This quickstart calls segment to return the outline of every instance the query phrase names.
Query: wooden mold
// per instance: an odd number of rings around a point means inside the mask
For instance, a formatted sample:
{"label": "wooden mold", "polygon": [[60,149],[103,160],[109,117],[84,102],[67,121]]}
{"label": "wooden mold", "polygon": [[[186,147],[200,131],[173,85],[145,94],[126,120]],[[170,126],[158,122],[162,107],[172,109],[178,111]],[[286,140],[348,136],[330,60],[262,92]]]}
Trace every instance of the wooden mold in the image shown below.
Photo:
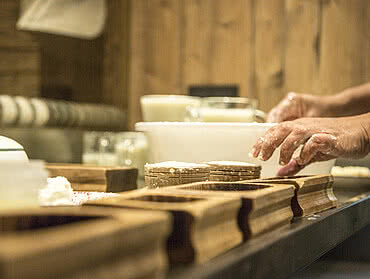
{"label": "wooden mold", "polygon": [[338,206],[338,201],[333,192],[333,184],[334,180],[331,175],[315,175],[313,176],[299,176],[277,177],[248,181],[246,183],[266,183],[278,185],[284,184],[287,185],[293,185],[295,188],[295,195],[292,201],[292,209],[295,216],[306,216]]}
{"label": "wooden mold", "polygon": [[122,194],[120,197],[109,198],[90,202],[86,204],[131,208],[166,211],[171,213],[173,217],[173,230],[167,242],[167,248],[169,261],[172,265],[204,262],[238,245],[242,240],[242,235],[238,227],[236,216],[240,207],[240,200],[235,198],[209,198],[203,195],[190,194],[162,193],[152,190],[141,192],[134,192]]}
{"label": "wooden mold", "polygon": [[90,208],[48,208],[31,210],[23,212],[4,213],[0,215],[0,278],[4,279],[27,278],[55,278],[58,274],[58,278],[102,278],[95,275],[107,273],[111,276],[106,278],[163,278],[167,267],[167,260],[165,250],[165,243],[171,226],[170,215],[159,212],[150,212],[135,210],[118,210],[103,208],[88,207]]}
{"label": "wooden mold", "polygon": [[293,217],[293,213],[291,207],[291,200],[294,195],[294,187],[290,185],[281,185],[277,187],[270,184],[253,184],[233,182],[200,182],[191,184],[165,188],[161,188],[160,192],[171,192],[182,193],[184,192],[196,194],[200,196],[227,197],[232,197],[241,199],[242,205],[238,214],[238,224],[243,234],[243,239],[246,240],[260,234],[283,226],[289,224]]}
{"label": "wooden mold", "polygon": [[71,184],[72,189],[76,191],[88,191],[111,192],[120,192],[137,189],[137,184],[138,169],[131,167],[106,167],[75,164],[46,164],[45,168],[49,171],[49,177],[59,176],[63,176],[67,178]]}

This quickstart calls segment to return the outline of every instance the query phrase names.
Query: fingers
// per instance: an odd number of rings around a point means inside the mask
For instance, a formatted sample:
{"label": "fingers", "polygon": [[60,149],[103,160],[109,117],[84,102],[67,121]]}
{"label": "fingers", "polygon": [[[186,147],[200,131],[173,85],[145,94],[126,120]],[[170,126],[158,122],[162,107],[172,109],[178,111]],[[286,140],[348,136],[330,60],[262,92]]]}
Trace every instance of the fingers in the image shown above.
{"label": "fingers", "polygon": [[267,131],[263,137],[259,138],[257,142],[253,148],[252,154],[256,159],[257,157],[265,161],[269,159],[272,155],[275,149],[280,146],[280,145],[284,140],[291,132],[292,130],[289,125],[289,123],[285,122],[271,128]]}
{"label": "fingers", "polygon": [[330,159],[338,157],[340,154],[339,150],[336,148],[337,144],[337,140],[335,136],[328,134],[321,133],[315,134],[311,136],[309,140],[306,142],[301,151],[299,158],[297,158],[297,162],[301,165],[305,165],[314,160],[316,161],[326,159]]}
{"label": "fingers", "polygon": [[295,129],[283,142],[281,145],[279,163],[281,165],[285,165],[289,163],[293,155],[299,146],[305,143],[309,137],[308,133],[299,129]]}
{"label": "fingers", "polygon": [[296,174],[306,166],[301,165],[300,166],[296,160],[291,160],[287,165],[279,169],[277,176],[291,176]]}

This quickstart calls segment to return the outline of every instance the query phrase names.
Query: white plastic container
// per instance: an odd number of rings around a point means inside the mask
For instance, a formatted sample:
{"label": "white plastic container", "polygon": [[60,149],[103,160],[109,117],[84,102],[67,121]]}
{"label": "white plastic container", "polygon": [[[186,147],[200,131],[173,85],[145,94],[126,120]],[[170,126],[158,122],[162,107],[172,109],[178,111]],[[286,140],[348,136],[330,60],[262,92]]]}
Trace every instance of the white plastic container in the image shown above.
{"label": "white plastic container", "polygon": [[[149,163],[156,163],[166,161],[178,161],[199,163],[209,161],[218,161],[222,160],[241,161],[258,164],[262,166],[262,177],[268,177],[275,176],[280,166],[278,163],[279,153],[279,149],[275,151],[273,156],[268,161],[264,162],[251,157],[250,154],[253,146],[259,137],[263,135],[271,127],[276,124],[268,123],[213,123],[191,122],[141,122],[136,124],[136,130],[145,132],[147,136],[149,145]],[[302,170],[299,174],[328,174],[334,164],[335,160],[330,161],[315,163]]]}
{"label": "white plastic container", "polygon": [[0,161],[0,211],[29,208],[39,206],[39,190],[47,184],[47,178],[48,174],[44,167],[44,163],[41,161],[34,161],[26,162],[16,161],[10,162]]}
{"label": "white plastic container", "polygon": [[6,137],[0,136],[0,211],[26,208],[39,206],[39,188],[46,186],[47,176],[47,171],[45,170],[43,161],[29,161],[22,145],[11,139]]}
{"label": "white plastic container", "polygon": [[27,162],[28,158],[24,149],[22,145],[11,139],[3,136],[0,136],[0,162],[15,162],[13,161],[20,162]]}

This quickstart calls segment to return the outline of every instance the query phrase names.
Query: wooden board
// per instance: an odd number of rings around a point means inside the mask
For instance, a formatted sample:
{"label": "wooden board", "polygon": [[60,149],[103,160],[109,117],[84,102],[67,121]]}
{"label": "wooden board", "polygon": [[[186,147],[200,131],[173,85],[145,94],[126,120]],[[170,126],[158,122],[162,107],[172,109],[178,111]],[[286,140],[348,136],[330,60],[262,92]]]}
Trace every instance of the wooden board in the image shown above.
{"label": "wooden board", "polygon": [[75,164],[46,164],[45,168],[49,171],[49,177],[62,176],[66,177],[71,184],[72,190],[80,191],[121,192],[135,189],[137,188],[137,184],[138,169],[131,167],[108,167],[94,166]]}
{"label": "wooden board", "polygon": [[273,1],[265,0],[256,1],[255,14],[255,77],[256,91],[261,102],[261,109],[265,111],[269,110],[280,101],[281,96],[285,94],[282,89],[284,84],[284,70],[283,59],[284,43],[283,39],[284,9],[284,0],[277,0]]}
{"label": "wooden board", "polygon": [[317,85],[319,72],[318,72],[320,60],[320,38],[322,16],[321,9],[320,0],[301,1],[291,0],[285,0],[285,36],[284,49],[285,53],[284,58],[284,90],[283,94],[290,92],[317,93],[318,90]]}
{"label": "wooden board", "polygon": [[0,4],[0,86],[0,94],[30,96],[39,96],[41,84],[40,71],[40,48],[39,43],[34,35],[29,32],[20,31],[16,29],[16,23],[18,19],[20,10],[20,0],[13,0],[11,1],[1,1]]}
{"label": "wooden board", "polygon": [[60,278],[92,278],[85,275],[97,278],[108,278],[97,276],[104,273],[112,275],[109,278],[163,278],[167,265],[165,250],[165,241],[170,229],[170,219],[168,215],[160,212],[146,212],[135,210],[116,210],[105,208],[85,207],[83,208],[46,208],[0,214],[0,278],[4,279],[25,278],[55,278],[56,274]]}
{"label": "wooden board", "polygon": [[137,191],[124,194],[123,192],[120,197],[110,198],[89,202],[83,205],[96,205],[129,208],[137,208],[151,210],[170,212],[174,218],[173,223],[173,230],[167,242],[169,260],[172,265],[195,263],[202,263],[234,247],[240,243],[242,239],[242,235],[238,228],[236,216],[240,207],[240,200],[236,198],[209,198],[202,195],[182,193],[162,193],[158,191]]}
{"label": "wooden board", "polygon": [[264,183],[275,184],[294,185],[296,189],[294,198],[292,200],[292,208],[295,216],[307,216],[337,206],[338,202],[333,192],[333,184],[334,178],[330,175],[318,175],[314,176],[302,176],[280,177],[276,177],[257,180],[247,181],[249,183]]}
{"label": "wooden board", "polygon": [[128,105],[129,111],[129,127],[133,128],[134,123],[142,119],[140,107],[140,96],[148,94],[180,94],[181,83],[180,76],[181,67],[180,66],[181,46],[182,46],[180,25],[181,21],[181,6],[183,1],[177,0],[153,0],[149,1],[131,1],[131,7],[130,26],[132,26],[129,37],[130,77],[128,87],[130,93]]}
{"label": "wooden board", "polygon": [[173,192],[178,193],[191,193],[206,197],[232,197],[241,199],[242,205],[238,214],[238,223],[240,228],[243,233],[243,239],[246,240],[259,234],[273,230],[283,226],[289,224],[293,217],[293,213],[291,207],[291,200],[294,195],[294,187],[289,185],[279,187],[269,184],[252,184],[236,182],[201,182],[191,184],[161,188],[161,192],[169,193]]}
{"label": "wooden board", "polygon": [[182,1],[184,6],[182,28],[184,41],[182,55],[182,72],[183,86],[182,90],[183,94],[187,94],[189,86],[210,84],[215,85],[238,85],[241,96],[250,97],[258,97],[252,87],[252,72],[254,53],[254,30],[253,28],[254,14],[253,6],[255,1],[236,0],[232,1],[192,0],[190,1]]}
{"label": "wooden board", "polygon": [[321,94],[332,94],[340,91],[346,88],[367,82],[366,75],[366,57],[367,51],[366,47],[370,33],[368,26],[369,16],[367,12],[370,2],[366,0],[354,0],[350,1],[344,0],[330,0],[323,2],[322,11],[322,24],[320,52],[319,83]]}

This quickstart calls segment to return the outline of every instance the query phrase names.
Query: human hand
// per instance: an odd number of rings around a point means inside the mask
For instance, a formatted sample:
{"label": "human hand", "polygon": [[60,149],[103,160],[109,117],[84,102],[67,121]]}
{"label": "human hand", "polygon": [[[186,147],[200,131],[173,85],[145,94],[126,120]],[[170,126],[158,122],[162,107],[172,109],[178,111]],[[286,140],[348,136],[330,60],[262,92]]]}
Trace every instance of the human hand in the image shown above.
{"label": "human hand", "polygon": [[[341,118],[302,118],[291,121],[283,122],[269,129],[264,136],[260,138],[254,146],[252,153],[254,157],[259,158],[265,161],[271,157],[275,149],[280,146],[280,154],[279,163],[284,166],[278,173],[278,175],[293,175],[308,165],[314,162],[333,159],[338,157],[359,158],[366,156],[370,150],[370,142],[369,138],[370,132],[370,113],[358,116]],[[294,154],[301,145],[303,146],[299,154]]]}
{"label": "human hand", "polygon": [[327,108],[330,102],[326,102],[329,97],[320,97],[312,95],[306,94],[298,94],[293,92],[289,92],[286,96],[280,103],[269,112],[267,118],[267,122],[279,122],[293,120],[298,118],[307,117],[317,117],[324,116],[327,112]]}

